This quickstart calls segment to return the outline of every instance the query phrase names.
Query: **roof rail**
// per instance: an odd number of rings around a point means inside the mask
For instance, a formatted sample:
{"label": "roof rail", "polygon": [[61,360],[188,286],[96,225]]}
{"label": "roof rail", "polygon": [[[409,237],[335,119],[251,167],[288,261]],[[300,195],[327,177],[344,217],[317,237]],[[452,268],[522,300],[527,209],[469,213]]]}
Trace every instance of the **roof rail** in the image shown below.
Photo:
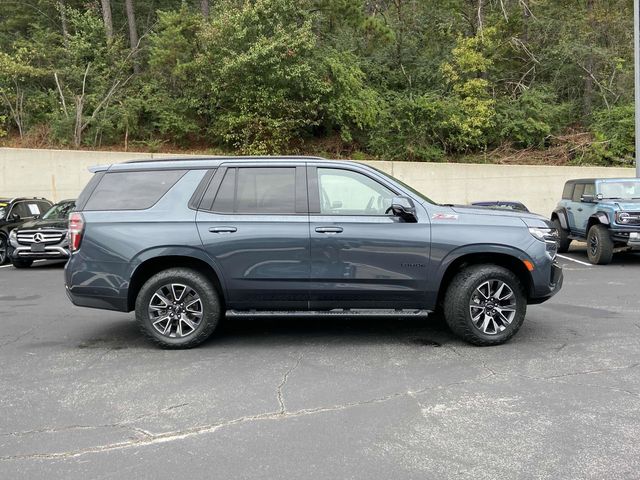
{"label": "roof rail", "polygon": [[122,163],[128,164],[135,163],[158,162],[181,161],[196,161],[219,160],[241,160],[245,159],[250,160],[262,159],[267,160],[326,160],[326,158],[317,156],[306,156],[302,155],[300,156],[292,155],[276,156],[278,155],[270,156],[263,156],[224,156],[190,157],[177,157],[141,159],[127,161]]}

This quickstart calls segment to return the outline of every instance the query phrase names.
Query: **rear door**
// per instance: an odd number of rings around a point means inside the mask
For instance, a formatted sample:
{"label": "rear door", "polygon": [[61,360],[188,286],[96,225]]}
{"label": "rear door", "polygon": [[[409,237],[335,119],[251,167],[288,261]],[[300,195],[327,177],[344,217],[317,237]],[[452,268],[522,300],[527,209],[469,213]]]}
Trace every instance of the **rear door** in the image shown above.
{"label": "rear door", "polygon": [[587,218],[585,211],[585,205],[590,205],[588,204],[582,203],[581,198],[585,191],[585,183],[578,183],[575,187],[570,205],[569,215],[571,218],[572,230],[581,235],[585,234],[587,222]]}
{"label": "rear door", "polygon": [[244,163],[224,163],[216,172],[205,194],[196,218],[199,233],[206,252],[216,263],[222,274],[228,300],[228,308],[243,310],[250,309],[274,310],[279,309],[304,310],[308,308],[308,287],[310,271],[310,261],[307,192],[304,163],[287,162],[265,166],[264,162],[253,164]]}
{"label": "rear door", "polygon": [[320,165],[308,167],[310,216],[311,262],[310,308],[319,310],[341,308],[385,309],[390,308],[423,308],[426,299],[425,295],[430,252],[430,221],[422,205],[416,204],[418,223],[407,223],[395,216],[385,213],[391,204],[392,198],[400,193],[381,179],[355,167],[331,167]]}

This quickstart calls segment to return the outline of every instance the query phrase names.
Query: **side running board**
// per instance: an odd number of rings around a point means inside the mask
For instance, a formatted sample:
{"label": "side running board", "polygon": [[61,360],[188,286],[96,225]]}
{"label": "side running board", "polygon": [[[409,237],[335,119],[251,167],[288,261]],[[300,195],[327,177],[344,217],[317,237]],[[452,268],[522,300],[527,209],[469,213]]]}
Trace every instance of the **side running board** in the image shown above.
{"label": "side running board", "polygon": [[235,310],[227,310],[226,317],[323,317],[334,317],[338,316],[349,317],[355,316],[376,317],[427,317],[431,312],[426,310],[408,309],[336,309],[327,311],[274,311],[252,310],[243,311]]}

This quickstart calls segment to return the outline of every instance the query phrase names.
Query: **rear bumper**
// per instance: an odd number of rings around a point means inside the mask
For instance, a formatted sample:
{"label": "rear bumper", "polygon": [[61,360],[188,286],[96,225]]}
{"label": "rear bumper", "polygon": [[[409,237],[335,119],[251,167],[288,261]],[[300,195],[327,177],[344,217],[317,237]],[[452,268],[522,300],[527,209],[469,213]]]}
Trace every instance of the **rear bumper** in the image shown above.
{"label": "rear bumper", "polygon": [[128,283],[124,281],[122,277],[104,272],[106,268],[91,268],[95,265],[88,265],[85,261],[74,254],[70,258],[65,267],[64,273],[66,294],[73,304],[77,306],[125,312],[129,312],[127,295],[128,289]]}
{"label": "rear bumper", "polygon": [[72,292],[68,285],[65,285],[65,290],[68,297],[74,305],[82,307],[110,310],[124,312],[128,312],[126,299],[118,297],[109,297],[94,295],[90,295],[82,293],[76,293]]}
{"label": "rear bumper", "polygon": [[[562,268],[555,260],[550,266],[547,272],[541,272],[537,275],[538,280],[534,285],[533,294],[529,299],[528,304],[539,304],[548,300],[556,294],[562,287],[564,278]],[[544,281],[539,281],[541,276]]]}

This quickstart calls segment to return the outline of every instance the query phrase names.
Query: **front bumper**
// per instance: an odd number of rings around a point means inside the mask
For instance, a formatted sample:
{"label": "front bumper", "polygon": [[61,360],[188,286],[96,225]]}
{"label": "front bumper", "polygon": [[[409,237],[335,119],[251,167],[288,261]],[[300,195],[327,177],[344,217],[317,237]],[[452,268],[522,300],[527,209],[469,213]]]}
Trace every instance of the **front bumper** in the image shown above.
{"label": "front bumper", "polygon": [[548,300],[556,294],[562,287],[564,278],[562,268],[555,260],[550,265],[548,269],[542,269],[542,271],[538,271],[534,277],[534,284],[532,290],[532,294],[529,298],[528,304],[539,304]]}
{"label": "front bumper", "polygon": [[617,243],[623,243],[632,248],[640,248],[640,228],[636,228],[632,229],[627,229],[623,230],[617,229],[610,229],[612,240]]}
{"label": "front bumper", "polygon": [[44,259],[69,259],[70,253],[67,247],[58,245],[46,245],[43,251],[33,251],[30,246],[12,246],[9,250],[9,255],[11,259],[27,259],[31,260]]}

